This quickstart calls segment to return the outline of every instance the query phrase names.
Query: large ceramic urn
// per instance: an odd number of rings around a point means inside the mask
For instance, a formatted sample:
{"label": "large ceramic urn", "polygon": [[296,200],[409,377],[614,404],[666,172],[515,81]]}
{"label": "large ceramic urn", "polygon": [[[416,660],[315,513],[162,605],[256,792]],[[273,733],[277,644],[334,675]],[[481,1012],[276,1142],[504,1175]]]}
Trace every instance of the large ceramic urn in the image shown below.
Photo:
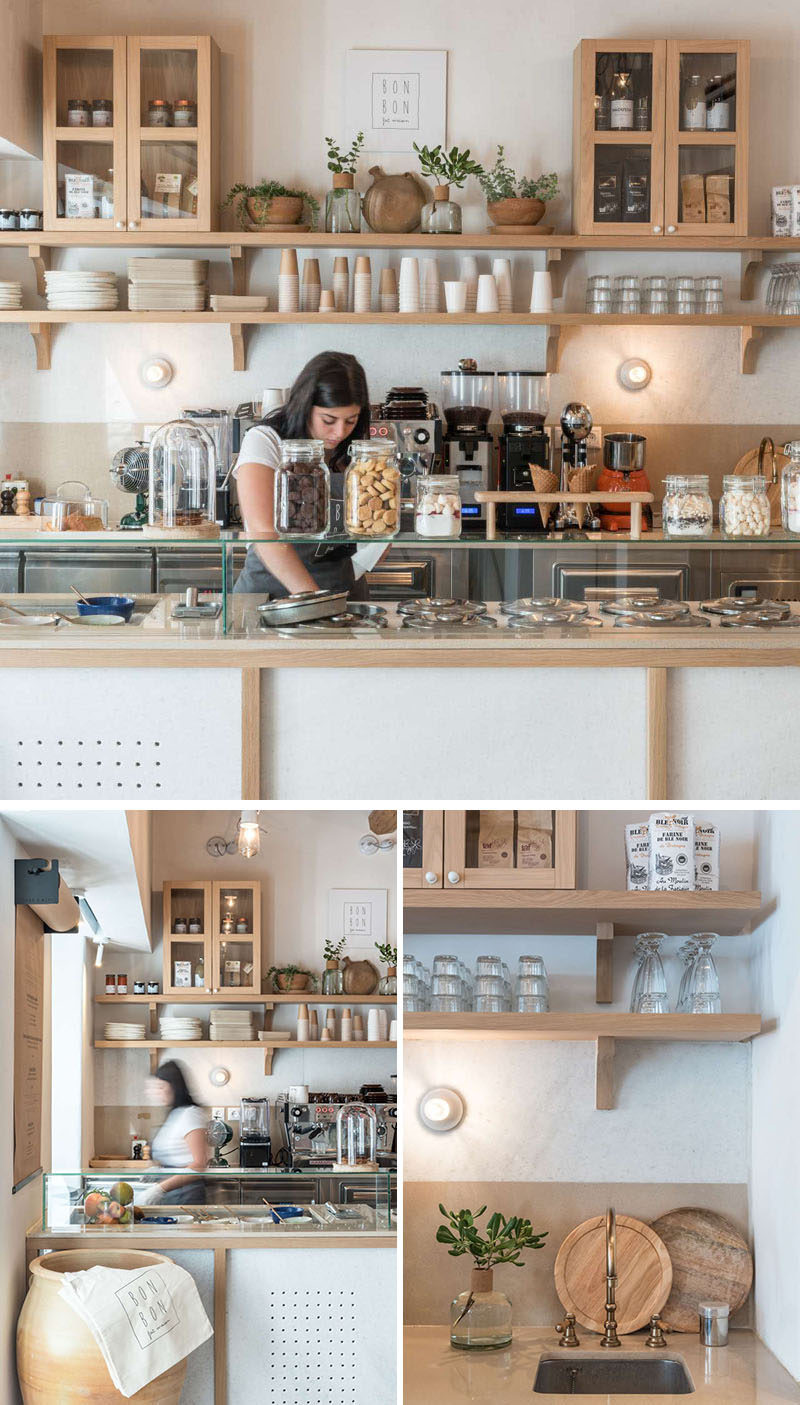
{"label": "large ceramic urn", "polygon": [[[170,1261],[163,1256],[152,1252],[110,1249],[58,1251],[32,1261],[30,1285],[17,1325],[17,1370],[24,1405],[116,1405],[126,1399],[114,1386],[100,1350],[87,1324],[59,1295],[65,1273],[82,1271],[98,1265],[118,1269],[139,1269]],[[128,1398],[132,1405],[179,1405],[186,1372],[185,1359]]]}

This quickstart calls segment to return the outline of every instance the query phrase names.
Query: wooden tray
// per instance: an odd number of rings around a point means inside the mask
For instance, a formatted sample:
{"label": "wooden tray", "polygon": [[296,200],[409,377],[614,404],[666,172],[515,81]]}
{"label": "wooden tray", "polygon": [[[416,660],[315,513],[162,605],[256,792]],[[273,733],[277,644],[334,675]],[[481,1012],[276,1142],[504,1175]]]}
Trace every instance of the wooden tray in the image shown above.
{"label": "wooden tray", "polygon": [[728,1302],[732,1314],[744,1305],[752,1284],[753,1262],[747,1242],[731,1222],[715,1212],[686,1206],[653,1220],[651,1227],[665,1243],[673,1265],[672,1289],[663,1309],[664,1320],[676,1330],[696,1333],[699,1329],[698,1304],[702,1301]]}
{"label": "wooden tray", "polygon": [[[661,1311],[669,1296],[672,1283],[672,1267],[667,1249],[657,1233],[647,1223],[619,1213],[616,1217],[617,1327],[620,1334],[631,1334],[646,1325],[653,1314]],[[576,1227],[561,1244],[555,1262],[555,1287],[564,1310],[573,1313],[580,1324],[592,1331],[602,1333],[605,1319],[606,1283],[606,1216],[602,1215],[588,1220]]]}

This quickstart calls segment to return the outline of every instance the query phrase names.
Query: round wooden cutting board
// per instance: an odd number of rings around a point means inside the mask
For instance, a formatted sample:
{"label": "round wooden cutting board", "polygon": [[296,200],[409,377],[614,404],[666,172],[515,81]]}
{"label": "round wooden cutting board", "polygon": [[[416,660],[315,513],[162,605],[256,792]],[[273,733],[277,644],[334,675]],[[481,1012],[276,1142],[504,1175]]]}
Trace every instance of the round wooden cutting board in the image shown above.
{"label": "round wooden cutting board", "polygon": [[[618,1214],[616,1218],[616,1263],[618,1280],[616,1293],[618,1333],[627,1335],[646,1325],[653,1314],[660,1312],[669,1296],[672,1280],[672,1266],[665,1245],[649,1225],[630,1216]],[[605,1319],[606,1283],[606,1220],[603,1214],[588,1220],[576,1227],[561,1244],[555,1261],[555,1287],[564,1310],[573,1313],[580,1324],[593,1331],[602,1333]]]}
{"label": "round wooden cutting board", "polygon": [[689,1207],[676,1210],[653,1221],[651,1227],[666,1244],[673,1266],[672,1290],[663,1310],[665,1321],[678,1331],[695,1332],[699,1330],[698,1304],[703,1301],[728,1302],[732,1314],[742,1307],[749,1293],[753,1277],[753,1260],[746,1241],[732,1223],[716,1212]]}

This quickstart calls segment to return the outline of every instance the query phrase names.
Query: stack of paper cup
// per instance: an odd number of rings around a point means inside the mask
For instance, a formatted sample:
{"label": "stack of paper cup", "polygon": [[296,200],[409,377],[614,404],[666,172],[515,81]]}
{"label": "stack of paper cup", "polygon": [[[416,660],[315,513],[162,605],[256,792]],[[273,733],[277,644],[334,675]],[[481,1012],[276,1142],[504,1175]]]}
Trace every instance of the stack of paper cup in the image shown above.
{"label": "stack of paper cup", "polygon": [[378,1009],[379,1027],[379,1036],[382,1041],[386,1042],[388,1038],[388,1030],[389,1026],[388,1015],[385,1008],[381,1007]]}
{"label": "stack of paper cup", "polygon": [[301,294],[301,311],[306,312],[317,312],[319,308],[321,285],[319,262],[318,258],[306,258],[304,261]]}
{"label": "stack of paper cup", "polygon": [[425,258],[422,263],[421,290],[421,301],[422,311],[426,313],[436,313],[440,311],[440,295],[437,259],[433,258]]}
{"label": "stack of paper cup", "polygon": [[368,1012],[367,1033],[367,1042],[379,1042],[381,1038],[379,1011],[377,1008],[370,1008]]}
{"label": "stack of paper cup", "polygon": [[353,1041],[356,1042],[364,1041],[365,1035],[363,1021],[363,1017],[360,1013],[356,1013],[353,1017]]}
{"label": "stack of paper cup", "polygon": [[490,274],[480,274],[478,280],[476,311],[480,314],[497,313],[499,309],[498,290],[494,275]]}
{"label": "stack of paper cup", "polygon": [[319,1023],[317,1010],[312,1008],[309,1017],[309,1041],[317,1041],[320,1037]]}
{"label": "stack of paper cup", "polygon": [[381,270],[379,295],[380,301],[380,312],[385,313],[393,313],[398,311],[398,295],[396,274],[394,268],[385,268]]}
{"label": "stack of paper cup", "polygon": [[297,1029],[297,1038],[298,1042],[309,1042],[309,1013],[307,1004],[298,1004]]}
{"label": "stack of paper cup", "polygon": [[444,281],[445,302],[447,313],[452,314],[464,313],[466,309],[467,285],[463,280],[457,281]]}
{"label": "stack of paper cup", "polygon": [[357,255],[355,265],[353,299],[353,311],[358,314],[370,314],[372,305],[372,275],[370,257],[362,255]]}
{"label": "stack of paper cup", "polygon": [[471,254],[461,257],[459,279],[466,284],[466,311],[473,314],[476,310],[478,281],[478,267],[477,258]]}
{"label": "stack of paper cup", "polygon": [[349,311],[349,264],[346,256],[338,256],[334,259],[333,274],[333,290],[335,307],[336,311],[345,312]]}
{"label": "stack of paper cup", "polygon": [[533,276],[530,309],[531,313],[540,312],[549,312],[553,310],[553,295],[551,273],[544,271],[534,271]]}
{"label": "stack of paper cup", "polygon": [[343,1007],[341,1019],[341,1030],[340,1037],[342,1042],[351,1042],[353,1031],[352,1016],[350,1007]]}
{"label": "stack of paper cup", "polygon": [[299,278],[297,256],[295,248],[289,248],[282,250],[278,283],[278,311],[285,313],[297,313],[300,307],[299,288]]}
{"label": "stack of paper cup", "polygon": [[336,308],[334,292],[329,289],[322,289],[320,295],[319,312],[334,312]]}
{"label": "stack of paper cup", "polygon": [[398,297],[399,301],[399,312],[404,313],[415,313],[420,311],[420,283],[418,258],[411,256],[404,256],[401,261]]}
{"label": "stack of paper cup", "polygon": [[499,311],[504,313],[513,311],[513,300],[511,276],[511,264],[508,258],[501,257],[493,260],[492,272],[497,286]]}

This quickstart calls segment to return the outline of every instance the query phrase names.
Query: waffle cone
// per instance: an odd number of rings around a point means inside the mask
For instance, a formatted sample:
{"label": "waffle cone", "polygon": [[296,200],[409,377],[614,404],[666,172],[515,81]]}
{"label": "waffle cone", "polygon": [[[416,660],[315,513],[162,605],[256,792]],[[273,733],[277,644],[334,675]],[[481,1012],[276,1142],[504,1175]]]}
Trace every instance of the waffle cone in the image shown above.
{"label": "waffle cone", "polygon": [[[535,490],[542,493],[553,493],[557,491],[559,486],[559,480],[556,474],[538,465],[530,464],[531,479]],[[553,510],[554,504],[540,503],[539,508],[543,526],[546,527]]]}
{"label": "waffle cone", "polygon": [[[592,492],[595,476],[595,470],[588,466],[577,469],[569,476],[568,485],[571,492],[582,493]],[[574,507],[579,525],[583,526],[584,522],[589,514],[588,504],[576,503]]]}

